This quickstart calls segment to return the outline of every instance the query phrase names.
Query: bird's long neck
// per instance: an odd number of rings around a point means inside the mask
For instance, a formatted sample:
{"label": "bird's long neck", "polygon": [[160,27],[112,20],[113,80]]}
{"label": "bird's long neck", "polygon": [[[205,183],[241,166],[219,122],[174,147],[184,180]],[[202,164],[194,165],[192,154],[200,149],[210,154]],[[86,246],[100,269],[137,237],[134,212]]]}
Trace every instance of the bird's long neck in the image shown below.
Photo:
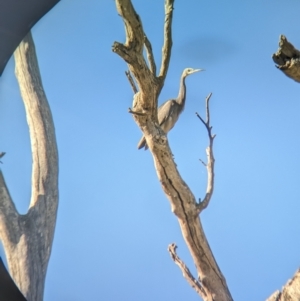
{"label": "bird's long neck", "polygon": [[182,75],[180,81],[180,87],[178,96],[176,102],[184,108],[186,96],[186,92],[185,77],[186,76]]}

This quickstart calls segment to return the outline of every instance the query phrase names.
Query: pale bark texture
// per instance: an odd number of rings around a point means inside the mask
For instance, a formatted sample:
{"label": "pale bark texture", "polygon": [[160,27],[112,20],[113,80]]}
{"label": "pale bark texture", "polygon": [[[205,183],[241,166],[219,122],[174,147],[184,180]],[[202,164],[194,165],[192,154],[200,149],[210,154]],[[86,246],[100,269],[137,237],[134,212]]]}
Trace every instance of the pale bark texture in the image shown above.
{"label": "pale bark texture", "polygon": [[[190,189],[181,177],[178,171],[171,152],[166,135],[157,124],[157,100],[164,83],[167,73],[171,55],[172,39],[171,30],[174,0],[165,0],[165,7],[164,43],[162,51],[162,62],[158,76],[154,73],[156,69],[150,42],[144,33],[142,23],[130,0],[116,0],[117,11],[123,19],[125,24],[126,40],[124,44],[115,42],[112,49],[127,62],[128,66],[136,81],[138,89],[134,96],[132,109],[130,111],[133,115],[135,121],[142,131],[153,157],[154,163],[158,178],[166,195],[170,202],[172,211],[177,217],[183,236],[188,247],[198,272],[196,290],[204,301],[231,301],[232,299],[224,277],[219,268],[208,243],[201,224],[199,213],[209,201],[211,195],[206,194],[204,206],[199,205]],[[144,46],[147,52],[148,64],[143,55]],[[212,156],[208,169],[214,161]],[[208,149],[208,155],[212,154]]]}
{"label": "pale bark texture", "polygon": [[300,270],[298,270],[295,274],[293,278],[287,282],[287,283],[283,288],[281,292],[277,291],[270,296],[266,301],[299,301],[300,299]]}
{"label": "pale bark texture", "polygon": [[297,82],[300,82],[300,51],[298,50],[289,42],[288,41],[284,35],[280,36],[279,44],[279,48],[276,53],[274,53],[272,57],[274,62],[278,65],[275,66],[280,70],[287,76],[293,79]]}
{"label": "pale bark texture", "polygon": [[32,169],[32,187],[30,204],[27,213],[23,215],[19,214],[10,195],[2,173],[0,171],[0,237],[4,247],[10,273],[15,282],[28,301],[42,301],[43,297],[46,272],[52,245],[55,227],[58,202],[58,157],[54,126],[51,113],[41,80],[35,49],[31,34],[30,32],[21,43],[15,52],[16,72],[25,108],[30,134],[33,164]]}

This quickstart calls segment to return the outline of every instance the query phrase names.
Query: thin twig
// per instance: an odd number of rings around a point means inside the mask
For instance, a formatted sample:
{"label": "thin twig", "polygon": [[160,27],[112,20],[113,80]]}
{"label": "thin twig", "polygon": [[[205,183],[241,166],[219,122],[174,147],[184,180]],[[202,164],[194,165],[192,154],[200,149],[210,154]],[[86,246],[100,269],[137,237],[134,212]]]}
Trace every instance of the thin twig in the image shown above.
{"label": "thin twig", "polygon": [[[1,152],[0,154],[0,158],[2,158],[6,153],[5,152]],[[0,163],[3,163],[1,160]]]}
{"label": "thin twig", "polygon": [[128,108],[128,112],[134,115],[145,116],[146,114],[145,113],[133,111],[131,108]]}
{"label": "thin twig", "polygon": [[130,72],[131,71],[125,71],[126,76],[129,81],[131,86],[134,93],[135,95],[138,91],[135,84]]}
{"label": "thin twig", "polygon": [[206,98],[205,102],[206,104],[206,121],[196,112],[197,117],[199,118],[204,125],[206,127],[209,139],[209,145],[206,149],[207,159],[207,164],[205,164],[200,158],[199,160],[206,166],[207,170],[208,180],[207,185],[206,194],[202,202],[197,203],[197,215],[201,213],[201,211],[205,209],[208,205],[211,199],[213,193],[214,187],[214,163],[215,161],[213,153],[213,141],[216,135],[212,135],[212,127],[210,124],[210,116],[209,101],[212,95],[212,93],[210,93]]}
{"label": "thin twig", "polygon": [[206,121],[209,126],[210,123],[210,116],[209,105],[209,101],[212,95],[212,93],[210,93],[206,98],[206,119],[207,117]]}
{"label": "thin twig", "polygon": [[164,44],[162,50],[162,60],[160,72],[159,76],[163,79],[162,80],[163,82],[165,78],[167,73],[170,60],[171,56],[172,40],[172,22],[173,14],[174,6],[173,8],[174,0],[165,0],[165,15],[164,36]]}
{"label": "thin twig", "polygon": [[149,64],[150,70],[155,77],[156,75],[156,66],[152,49],[152,46],[145,33],[144,39],[145,37],[145,41],[144,42],[147,54],[147,56]]}
{"label": "thin twig", "polygon": [[199,160],[206,168],[207,165],[206,164],[203,160],[199,159]]}
{"label": "thin twig", "polygon": [[198,113],[197,111],[196,113],[195,113],[198,118],[199,118],[206,128],[207,128],[207,124],[203,119]]}
{"label": "thin twig", "polygon": [[174,262],[178,265],[182,272],[184,277],[187,281],[198,294],[204,301],[205,299],[205,298],[207,295],[200,282],[194,278],[192,274],[188,268],[185,264],[179,257],[176,252],[177,247],[176,244],[173,243],[168,246],[168,250]]}

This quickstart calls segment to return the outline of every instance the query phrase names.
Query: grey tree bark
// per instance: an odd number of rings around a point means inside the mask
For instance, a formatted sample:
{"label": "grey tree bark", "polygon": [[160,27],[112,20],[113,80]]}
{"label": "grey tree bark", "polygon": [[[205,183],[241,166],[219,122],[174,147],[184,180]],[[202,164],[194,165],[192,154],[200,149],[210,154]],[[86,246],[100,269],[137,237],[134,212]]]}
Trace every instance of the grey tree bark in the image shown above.
{"label": "grey tree bark", "polygon": [[51,251],[56,221],[58,202],[58,156],[54,126],[50,109],[42,84],[34,43],[30,32],[24,39],[14,53],[16,66],[15,70],[24,104],[29,128],[33,161],[32,170],[32,187],[30,204],[26,215],[19,214],[10,195],[2,173],[0,171],[0,238],[4,247],[10,273],[15,282],[28,301],[42,301],[47,267]]}

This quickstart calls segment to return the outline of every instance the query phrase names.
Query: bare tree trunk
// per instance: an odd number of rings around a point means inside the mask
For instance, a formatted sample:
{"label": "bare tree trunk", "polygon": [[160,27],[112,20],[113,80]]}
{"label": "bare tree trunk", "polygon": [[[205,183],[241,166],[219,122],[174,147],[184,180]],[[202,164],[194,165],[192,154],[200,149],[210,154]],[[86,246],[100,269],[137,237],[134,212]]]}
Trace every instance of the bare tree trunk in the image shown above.
{"label": "bare tree trunk", "polygon": [[[167,197],[171,204],[172,210],[177,217],[182,233],[196,266],[199,280],[190,277],[191,282],[196,282],[196,292],[206,301],[231,301],[232,299],[224,277],[221,272],[214,257],[206,238],[198,215],[207,205],[212,192],[212,188],[207,192],[204,203],[197,203],[195,198],[190,189],[180,176],[175,163],[165,134],[158,125],[157,118],[157,100],[164,83],[168,69],[171,55],[172,39],[171,30],[174,0],[165,0],[165,7],[164,45],[162,51],[162,62],[159,74],[156,77],[156,67],[150,43],[143,30],[142,23],[130,0],[116,0],[117,10],[125,22],[126,40],[124,44],[115,42],[112,49],[127,62],[128,66],[136,81],[139,88],[134,96],[133,106],[130,110],[137,124],[142,130],[153,157],[158,178]],[[208,165],[213,164],[214,160],[208,147]],[[143,55],[144,46],[147,53],[148,65]],[[210,185],[213,180],[210,173]]]}
{"label": "bare tree trunk", "polygon": [[50,109],[43,88],[36,56],[35,46],[30,32],[21,43],[15,52],[16,73],[25,107],[27,120],[29,128],[33,160],[31,200],[27,214],[21,215],[17,211],[4,180],[3,174],[0,172],[0,237],[3,243],[10,273],[15,282],[28,301],[42,301],[43,297],[46,272],[52,245],[55,227],[58,202],[58,157],[54,126]]}

